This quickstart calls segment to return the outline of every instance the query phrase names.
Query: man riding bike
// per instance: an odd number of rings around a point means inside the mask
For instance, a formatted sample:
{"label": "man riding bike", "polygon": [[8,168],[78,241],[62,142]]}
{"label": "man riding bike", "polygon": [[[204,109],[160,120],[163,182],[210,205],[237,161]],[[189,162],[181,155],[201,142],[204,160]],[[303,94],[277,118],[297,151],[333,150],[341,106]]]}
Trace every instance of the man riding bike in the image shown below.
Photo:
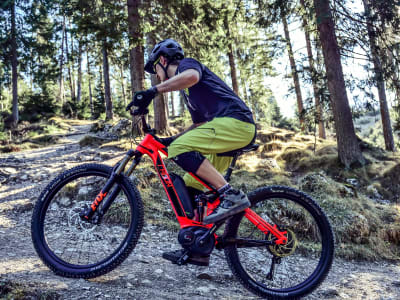
{"label": "man riding bike", "polygon": [[[233,157],[217,155],[244,147],[253,142],[255,135],[255,125],[251,111],[239,97],[216,75],[205,66],[193,58],[184,58],[184,53],[179,43],[172,39],[167,39],[155,45],[145,66],[145,71],[152,74],[156,74],[161,83],[147,90],[136,93],[133,100],[133,105],[138,106],[138,113],[144,112],[154,97],[159,93],[175,91],[181,91],[194,124],[183,132],[175,136],[162,139],[162,143],[168,147],[168,157],[172,159],[187,172],[184,177],[184,181],[192,195],[201,194],[203,186],[188,174],[193,173],[202,180],[210,184],[218,191],[221,201],[218,207],[208,216],[204,218],[203,223],[208,224],[217,222],[242,211],[249,207],[250,203],[247,197],[242,191],[233,189],[221,174],[227,169]],[[183,255],[183,250],[163,253],[163,257],[175,263]],[[201,257],[191,256],[188,263],[200,265],[208,265],[209,257]]]}

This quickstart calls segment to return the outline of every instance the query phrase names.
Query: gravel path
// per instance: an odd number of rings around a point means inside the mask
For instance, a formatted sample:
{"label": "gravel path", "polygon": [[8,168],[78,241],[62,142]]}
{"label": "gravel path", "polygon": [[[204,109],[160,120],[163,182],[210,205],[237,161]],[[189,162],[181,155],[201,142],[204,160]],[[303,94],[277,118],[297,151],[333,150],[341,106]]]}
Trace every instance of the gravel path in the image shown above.
{"label": "gravel path", "polygon": [[[210,267],[185,266],[181,267],[171,264],[161,258],[161,252],[178,248],[175,234],[150,225],[146,225],[137,248],[122,265],[110,273],[92,280],[69,279],[56,276],[40,261],[33,248],[30,236],[30,222],[33,205],[44,186],[61,171],[85,162],[101,162],[112,163],[124,153],[109,149],[81,148],[77,143],[88,130],[88,126],[79,126],[74,134],[61,139],[59,143],[50,147],[0,156],[0,277],[3,281],[19,283],[44,295],[56,294],[62,299],[230,299],[259,299],[239,285],[234,279],[221,252],[213,251]],[[386,262],[369,263],[343,261],[338,259],[334,262],[331,272],[323,284],[312,294],[304,299],[369,299],[391,300],[400,299],[400,265]]]}

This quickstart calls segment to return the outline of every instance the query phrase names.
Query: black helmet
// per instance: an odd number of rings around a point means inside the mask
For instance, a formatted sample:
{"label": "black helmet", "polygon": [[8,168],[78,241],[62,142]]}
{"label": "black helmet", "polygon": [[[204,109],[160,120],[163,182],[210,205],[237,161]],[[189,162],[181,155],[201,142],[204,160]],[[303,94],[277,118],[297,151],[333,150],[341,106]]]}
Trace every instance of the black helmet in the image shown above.
{"label": "black helmet", "polygon": [[154,70],[154,65],[161,55],[165,56],[165,57],[171,61],[174,60],[179,60],[184,58],[184,53],[182,48],[179,43],[172,39],[166,39],[156,44],[149,56],[149,58],[144,68],[146,72],[153,74],[157,74]]}

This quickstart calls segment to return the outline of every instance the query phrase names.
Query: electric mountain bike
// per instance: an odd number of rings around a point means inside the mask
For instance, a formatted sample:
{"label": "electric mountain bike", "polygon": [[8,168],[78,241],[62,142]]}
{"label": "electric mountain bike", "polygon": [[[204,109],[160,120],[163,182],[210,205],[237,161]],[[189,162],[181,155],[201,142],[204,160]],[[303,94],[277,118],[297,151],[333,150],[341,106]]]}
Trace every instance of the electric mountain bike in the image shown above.
{"label": "electric mountain bike", "polygon": [[[183,265],[188,261],[190,254],[209,255],[214,249],[223,250],[227,261],[235,277],[250,291],[262,297],[273,299],[295,299],[310,293],[325,279],[333,261],[334,241],[331,226],[324,212],[312,198],[301,191],[286,186],[268,186],[257,189],[247,194],[252,206],[242,212],[214,224],[205,225],[202,221],[219,203],[217,191],[208,183],[192,174],[200,182],[204,185],[207,191],[191,199],[181,176],[168,172],[160,153],[168,155],[167,149],[159,140],[142,115],[141,122],[146,134],[135,150],[129,150],[121,161],[112,167],[100,164],[84,164],[65,171],[50,182],[41,194],[34,208],[31,226],[33,244],[41,260],[58,275],[75,278],[93,278],[111,271],[124,261],[136,246],[143,226],[143,204],[138,189],[129,177],[133,173],[144,155],[148,155],[154,164],[155,170],[168,197],[180,226],[178,240],[185,251],[176,264]],[[233,156],[232,162],[224,177],[229,181],[236,162],[240,155],[257,149],[258,145],[253,145],[225,154]],[[217,229],[226,224],[223,234],[217,234]]]}

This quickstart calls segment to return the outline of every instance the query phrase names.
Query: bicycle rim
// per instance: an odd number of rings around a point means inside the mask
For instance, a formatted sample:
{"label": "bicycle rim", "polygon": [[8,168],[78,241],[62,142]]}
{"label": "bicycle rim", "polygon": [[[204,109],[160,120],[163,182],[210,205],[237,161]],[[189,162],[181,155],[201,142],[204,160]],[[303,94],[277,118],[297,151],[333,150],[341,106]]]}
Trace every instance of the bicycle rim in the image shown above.
{"label": "bicycle rim", "polygon": [[[122,250],[131,234],[133,216],[132,207],[127,190],[123,185],[116,183],[112,189],[119,187],[121,190],[99,225],[90,223],[82,220],[79,215],[82,211],[90,206],[107,181],[109,174],[92,170],[87,173],[83,172],[75,175],[59,184],[45,200],[42,217],[42,235],[47,254],[60,265],[73,269],[84,269],[98,266],[114,257]],[[100,209],[106,198],[99,205]]]}

